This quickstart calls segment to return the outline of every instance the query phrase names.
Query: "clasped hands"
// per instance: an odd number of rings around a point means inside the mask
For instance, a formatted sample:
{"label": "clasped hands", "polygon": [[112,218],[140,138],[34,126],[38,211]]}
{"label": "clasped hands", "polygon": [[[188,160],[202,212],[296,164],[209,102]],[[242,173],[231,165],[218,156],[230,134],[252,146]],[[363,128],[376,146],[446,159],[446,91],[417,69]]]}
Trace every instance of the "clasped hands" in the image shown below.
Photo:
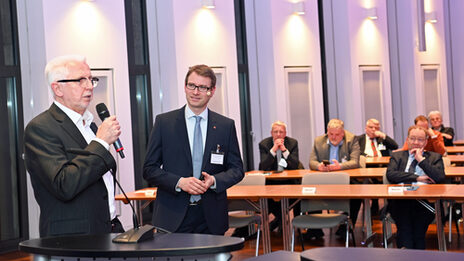
{"label": "clasped hands", "polygon": [[339,162],[335,159],[332,160],[333,163],[329,165],[326,165],[322,162],[319,163],[318,168],[319,171],[326,171],[324,172],[340,170],[341,168],[341,166]]}
{"label": "clasped hands", "polygon": [[279,149],[283,152],[285,152],[287,150],[284,144],[284,139],[275,139],[274,142],[274,144],[272,148],[272,151],[275,152]]}
{"label": "clasped hands", "polygon": [[198,179],[194,177],[190,177],[186,178],[184,177],[179,180],[179,182],[178,187],[182,190],[190,194],[195,195],[199,195],[203,194],[214,184],[215,180],[215,178],[207,173],[206,172],[202,172],[203,178],[203,180]]}

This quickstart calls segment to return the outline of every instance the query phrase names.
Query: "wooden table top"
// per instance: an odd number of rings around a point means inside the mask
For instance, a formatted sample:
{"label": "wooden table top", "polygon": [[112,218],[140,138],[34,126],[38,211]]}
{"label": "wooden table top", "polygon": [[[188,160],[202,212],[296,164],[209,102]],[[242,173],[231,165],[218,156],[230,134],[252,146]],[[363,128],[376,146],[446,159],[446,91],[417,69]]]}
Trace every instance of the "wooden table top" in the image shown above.
{"label": "wooden table top", "polygon": [[[336,199],[363,199],[368,198],[411,199],[439,199],[451,197],[454,199],[458,198],[463,199],[464,193],[459,195],[460,192],[464,192],[464,189],[456,189],[464,185],[445,184],[422,185],[415,191],[405,191],[402,193],[388,193],[388,187],[400,185],[374,184],[347,184],[345,185],[277,185],[255,186],[233,186],[227,190],[228,198],[233,199],[250,198],[248,199],[269,198],[304,198],[321,199],[325,198]],[[303,193],[303,187],[307,188],[312,187],[316,188],[316,192],[312,194]]]}
{"label": "wooden table top", "polygon": [[454,143],[453,144],[457,146],[463,146],[464,144],[464,140],[456,140],[452,142]]}
{"label": "wooden table top", "polygon": [[[388,193],[388,187],[400,185],[374,184],[347,184],[345,185],[271,185],[249,186],[233,186],[227,190],[228,199],[244,199],[257,200],[260,198],[272,198],[276,199],[283,198],[312,198],[320,199],[324,198],[339,199],[363,199],[367,198],[414,199],[464,199],[464,185],[445,184],[422,185],[415,191],[405,191],[402,193]],[[152,200],[156,199],[156,188],[148,188],[127,193],[129,200]],[[303,193],[303,188],[310,188],[308,187],[317,188],[314,194]],[[115,200],[121,200],[125,203],[127,202],[123,195],[116,195]]]}
{"label": "wooden table top", "polygon": [[388,165],[389,161],[390,161],[390,157],[389,156],[386,156],[382,157],[366,157],[366,166],[373,166],[384,165]]}
{"label": "wooden table top", "polygon": [[464,146],[445,146],[445,148],[448,154],[455,154],[464,153]]}
{"label": "wooden table top", "polygon": [[[305,175],[309,173],[317,173],[320,171],[316,171],[307,169],[300,169],[298,170],[285,170],[281,172],[274,172],[255,170],[246,172],[246,175],[254,175],[265,174],[267,179],[279,180],[280,179],[301,179]],[[334,173],[339,172],[344,172],[349,174],[351,178],[382,178],[386,171],[387,167],[380,167],[376,168],[359,168],[346,170],[334,171]],[[459,166],[457,167],[449,167],[445,168],[445,172],[447,177],[464,177],[464,166]]]}
{"label": "wooden table top", "polygon": [[[388,165],[390,158],[390,157],[386,156],[388,157],[367,157],[366,160],[366,164],[367,166],[371,166]],[[464,155],[448,155],[447,158],[449,158],[452,164],[454,163],[457,164],[463,164],[464,162]]]}

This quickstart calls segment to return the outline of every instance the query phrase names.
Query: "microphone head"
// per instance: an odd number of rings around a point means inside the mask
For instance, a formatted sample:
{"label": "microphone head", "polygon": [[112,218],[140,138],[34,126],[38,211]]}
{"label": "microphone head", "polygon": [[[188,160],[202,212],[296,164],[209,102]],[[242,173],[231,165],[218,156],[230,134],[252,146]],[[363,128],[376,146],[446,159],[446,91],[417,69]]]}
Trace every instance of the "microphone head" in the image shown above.
{"label": "microphone head", "polygon": [[208,90],[206,93],[207,96],[210,96],[211,94],[210,90],[209,92]]}
{"label": "microphone head", "polygon": [[100,103],[96,105],[96,110],[99,117],[102,121],[103,121],[110,116],[110,114],[108,110],[106,105],[104,103]]}

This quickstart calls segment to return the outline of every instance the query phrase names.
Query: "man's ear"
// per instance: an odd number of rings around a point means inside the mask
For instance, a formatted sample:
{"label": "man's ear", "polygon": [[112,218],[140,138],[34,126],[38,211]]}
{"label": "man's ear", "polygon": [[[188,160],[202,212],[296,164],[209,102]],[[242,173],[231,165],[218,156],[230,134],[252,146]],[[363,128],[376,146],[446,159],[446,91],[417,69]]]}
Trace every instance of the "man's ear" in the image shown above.
{"label": "man's ear", "polygon": [[58,82],[55,82],[51,83],[51,88],[55,96],[60,97],[62,97],[63,96],[62,87],[63,89],[62,85],[57,83]]}

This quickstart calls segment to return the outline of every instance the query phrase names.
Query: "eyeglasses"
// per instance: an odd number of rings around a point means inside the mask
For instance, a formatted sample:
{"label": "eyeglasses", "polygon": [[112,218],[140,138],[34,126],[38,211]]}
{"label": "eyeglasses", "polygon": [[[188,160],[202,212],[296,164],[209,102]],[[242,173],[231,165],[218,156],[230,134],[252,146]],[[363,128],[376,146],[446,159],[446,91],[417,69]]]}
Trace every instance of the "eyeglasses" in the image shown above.
{"label": "eyeglasses", "polygon": [[409,137],[408,138],[411,142],[415,142],[417,141],[421,143],[425,142],[427,140],[424,138]]}
{"label": "eyeglasses", "polygon": [[186,84],[187,89],[191,90],[195,90],[196,88],[201,92],[205,92],[211,89],[211,87],[203,86],[204,85],[198,86],[193,83],[187,83],[187,86]]}
{"label": "eyeglasses", "polygon": [[58,80],[57,82],[61,83],[72,82],[79,82],[80,86],[84,86],[85,83],[87,83],[87,80],[90,81],[90,82],[94,88],[97,87],[99,80],[98,78],[94,77],[80,77],[82,78],[74,79],[68,79]]}

